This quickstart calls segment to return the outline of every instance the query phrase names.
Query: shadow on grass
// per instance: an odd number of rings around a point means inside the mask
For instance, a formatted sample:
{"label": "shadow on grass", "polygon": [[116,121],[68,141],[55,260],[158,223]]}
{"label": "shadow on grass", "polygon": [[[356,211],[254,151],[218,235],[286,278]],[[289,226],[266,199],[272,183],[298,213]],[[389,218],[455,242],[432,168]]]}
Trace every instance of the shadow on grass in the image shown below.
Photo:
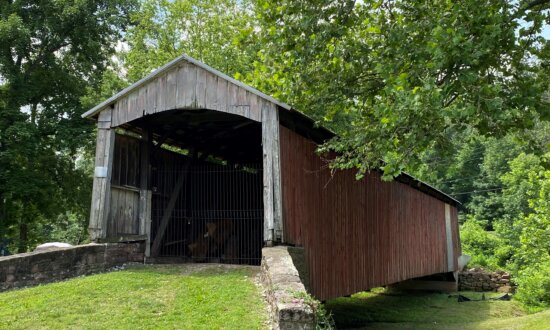
{"label": "shadow on grass", "polygon": [[[339,298],[331,300],[326,303],[327,310],[332,314],[338,329],[345,329],[367,327],[382,323],[389,327],[393,324],[400,328],[425,328],[440,327],[479,322],[494,318],[521,316],[525,314],[522,308],[515,302],[499,301],[474,301],[458,303],[456,294],[452,295],[440,293],[386,293],[381,289],[376,289],[372,292],[366,292],[355,294],[348,298]],[[464,295],[474,299],[480,299],[482,293],[460,292]],[[486,294],[487,298],[494,296],[494,294]]]}

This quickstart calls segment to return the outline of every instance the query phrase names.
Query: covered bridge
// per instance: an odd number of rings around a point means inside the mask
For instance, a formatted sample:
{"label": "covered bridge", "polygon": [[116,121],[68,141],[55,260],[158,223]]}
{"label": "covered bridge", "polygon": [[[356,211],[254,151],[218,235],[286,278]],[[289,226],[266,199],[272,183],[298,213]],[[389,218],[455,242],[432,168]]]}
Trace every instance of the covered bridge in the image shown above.
{"label": "covered bridge", "polygon": [[204,64],[184,55],[172,61],[82,115],[97,120],[97,144],[89,232],[93,241],[129,239],[145,240],[148,258],[176,258],[183,261],[259,264],[263,245],[286,244],[303,247],[310,272],[310,283],[313,294],[322,300],[419,277],[456,271],[460,248],[457,218],[457,202],[441,192],[407,175],[402,175],[392,182],[381,182],[379,173],[371,172],[358,182],[353,171],[339,171],[332,175],[315,151],[316,146],[332,136],[329,131],[314,126],[313,121],[291,107]]}

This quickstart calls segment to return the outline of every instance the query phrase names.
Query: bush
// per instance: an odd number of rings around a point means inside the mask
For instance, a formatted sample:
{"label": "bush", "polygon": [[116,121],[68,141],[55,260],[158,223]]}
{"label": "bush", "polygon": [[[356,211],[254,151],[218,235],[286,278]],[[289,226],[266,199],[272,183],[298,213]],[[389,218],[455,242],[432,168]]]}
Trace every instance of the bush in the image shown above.
{"label": "bush", "polygon": [[550,307],[550,260],[545,260],[547,261],[527,267],[517,273],[518,274],[515,279],[516,284],[518,284],[517,294],[515,296],[516,299],[529,306],[540,307]]}
{"label": "bush", "polygon": [[467,266],[474,267],[482,267],[494,270],[502,268],[505,266],[511,252],[507,245],[505,245],[503,240],[493,232],[486,231],[482,223],[474,218],[470,216],[460,228],[461,245],[464,254],[470,255],[472,259]]}

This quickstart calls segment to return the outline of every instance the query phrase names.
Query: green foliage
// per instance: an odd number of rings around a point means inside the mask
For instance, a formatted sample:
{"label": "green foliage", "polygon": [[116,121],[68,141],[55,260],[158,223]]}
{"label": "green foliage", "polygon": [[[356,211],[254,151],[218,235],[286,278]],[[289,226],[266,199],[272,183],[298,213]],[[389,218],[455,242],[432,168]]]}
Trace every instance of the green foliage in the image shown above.
{"label": "green foliage", "polygon": [[550,306],[550,260],[546,260],[546,261],[534,264],[520,271],[514,280],[518,285],[518,289],[515,298],[529,306],[534,307],[546,307]]}
{"label": "green foliage", "polygon": [[538,189],[527,193],[532,196],[529,201],[529,206],[534,210],[530,213],[517,218],[515,227],[519,227],[520,231],[519,240],[520,241],[519,250],[514,259],[517,268],[521,269],[526,266],[533,266],[547,262],[550,258],[550,169],[540,173],[530,172],[530,181],[533,186],[538,186]]}
{"label": "green foliage", "polygon": [[304,304],[308,305],[314,313],[315,317],[316,327],[317,330],[327,329],[325,330],[335,329],[334,321],[331,314],[327,311],[324,305],[319,301],[309,294],[305,292],[294,292],[293,294],[294,298],[301,299],[303,300]]}
{"label": "green foliage", "polygon": [[248,1],[224,0],[198,0],[184,1],[146,0],[141,3],[140,11],[131,17],[135,26],[128,30],[126,38],[130,49],[123,56],[130,81],[136,81],[160,66],[185,53],[229,75],[239,76],[251,71],[257,45],[253,38],[253,24],[254,20]]}
{"label": "green foliage", "polygon": [[64,0],[40,2],[16,1],[0,2],[0,119],[0,238],[7,237],[17,242],[19,251],[24,252],[33,244],[45,238],[39,228],[43,224],[55,221],[58,216],[67,212],[78,215],[83,223],[89,206],[91,181],[87,169],[76,164],[78,159],[89,157],[93,124],[79,117],[84,110],[80,100],[86,93],[87,87],[96,88],[122,30],[127,26],[129,13],[134,9],[134,0],[87,0],[81,1]]}
{"label": "green foliage", "polygon": [[[332,165],[338,168],[357,168],[360,173],[381,166],[388,178],[404,170],[417,167],[424,152],[431,148],[444,149],[451,131],[459,133],[474,129],[480,136],[503,136],[509,131],[532,126],[540,116],[548,117],[548,102],[542,95],[548,91],[548,41],[541,37],[541,25],[545,18],[544,7],[529,10],[501,0],[452,2],[414,1],[339,1],[321,0],[304,2],[288,0],[270,1],[257,0],[257,15],[263,23],[259,33],[265,46],[260,52],[260,61],[256,62],[253,83],[331,126],[340,136],[322,147],[321,151],[335,151],[340,155]],[[520,18],[533,24],[529,28],[520,28]]]}
{"label": "green foliage", "polygon": [[482,267],[495,270],[500,269],[506,266],[506,261],[509,259],[512,252],[502,239],[493,232],[486,231],[483,225],[474,218],[469,218],[464,224],[460,226],[460,234],[462,250],[463,254],[470,255],[472,258],[467,267]]}

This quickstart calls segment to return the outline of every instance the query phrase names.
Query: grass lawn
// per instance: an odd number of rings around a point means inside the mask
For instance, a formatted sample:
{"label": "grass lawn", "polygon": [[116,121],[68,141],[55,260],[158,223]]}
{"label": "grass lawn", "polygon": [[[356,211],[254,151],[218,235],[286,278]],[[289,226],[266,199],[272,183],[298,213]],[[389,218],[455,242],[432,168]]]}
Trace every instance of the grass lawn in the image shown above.
{"label": "grass lawn", "polygon": [[6,329],[159,329],[253,329],[266,328],[267,314],[265,304],[253,280],[260,268],[220,265],[160,265],[135,267],[120,271],[89,276],[52,284],[0,293],[0,329]]}
{"label": "grass lawn", "polygon": [[[338,329],[354,328],[395,329],[550,329],[550,310],[529,315],[517,301],[474,301],[458,303],[456,295],[451,297],[447,294],[431,293],[386,294],[382,289],[354,295],[349,298],[340,298],[331,300],[326,303],[326,309],[332,313]],[[480,299],[482,293],[466,292],[460,293],[470,298]],[[487,298],[502,295],[502,294],[485,293]]]}

